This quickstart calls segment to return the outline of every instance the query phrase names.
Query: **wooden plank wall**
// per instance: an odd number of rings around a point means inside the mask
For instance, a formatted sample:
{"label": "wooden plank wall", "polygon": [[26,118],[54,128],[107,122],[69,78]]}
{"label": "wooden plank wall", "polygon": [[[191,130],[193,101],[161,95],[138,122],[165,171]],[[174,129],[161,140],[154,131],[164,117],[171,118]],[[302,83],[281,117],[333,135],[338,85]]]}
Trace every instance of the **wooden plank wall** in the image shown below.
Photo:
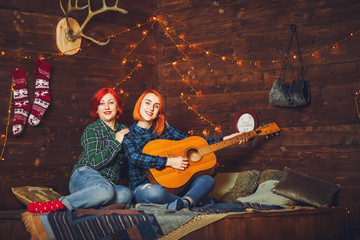
{"label": "wooden plank wall", "polygon": [[[11,124],[3,161],[0,161],[0,210],[23,208],[11,192],[11,187],[27,185],[51,187],[63,194],[68,194],[68,182],[73,166],[82,150],[80,143],[80,139],[84,129],[92,120],[88,111],[91,99],[94,93],[102,87],[113,87],[127,76],[137,63],[130,63],[122,64],[122,60],[134,49],[130,47],[130,43],[137,43],[143,36],[142,31],[150,26],[136,28],[137,24],[146,23],[154,10],[155,3],[132,2],[132,0],[118,5],[130,12],[126,15],[116,12],[106,12],[94,17],[85,28],[84,32],[97,39],[120,33],[129,28],[135,29],[111,39],[109,44],[105,46],[93,45],[86,47],[91,41],[83,40],[83,50],[73,56],[59,56],[55,36],[57,23],[64,16],[59,6],[59,1],[35,0],[30,3],[25,0],[18,1],[0,1],[0,49],[6,54],[0,57],[0,128],[0,132],[4,135],[6,128],[7,116],[10,94],[12,70],[16,68],[23,68],[29,73],[27,78],[30,104],[33,104],[35,88],[35,76],[33,72],[36,66],[34,59],[44,56],[53,67],[50,82],[51,104],[39,126],[33,127],[27,124],[22,136],[14,137],[11,132]],[[130,94],[126,100],[122,122],[132,124],[132,109],[135,101],[141,92],[157,81],[156,50],[156,34],[153,30],[141,44],[142,49],[136,49],[128,59],[140,59],[142,66],[132,76],[121,84],[116,90],[122,89]],[[70,16],[79,20],[80,25],[84,20],[88,10],[84,12],[74,12]],[[93,10],[101,8],[101,1],[91,1]],[[81,0],[79,6],[85,5],[87,1]],[[25,56],[33,59],[29,60],[19,58]],[[116,1],[107,1],[109,6]],[[2,148],[4,141],[3,137],[0,141]],[[63,0],[64,5],[68,4]]]}
{"label": "wooden plank wall", "polygon": [[[309,175],[340,184],[341,190],[338,200],[339,205],[349,207],[354,213],[360,205],[360,135],[359,120],[354,101],[355,93],[360,90],[360,39],[359,35],[332,47],[360,29],[360,20],[358,16],[360,3],[354,0],[314,1],[310,0],[296,1],[239,1],[221,0],[215,1],[159,0],[158,15],[163,18],[163,24],[176,34],[172,37],[186,55],[185,57],[160,28],[158,35],[158,79],[160,92],[165,94],[170,123],[186,131],[193,130],[201,132],[205,129],[214,129],[207,121],[202,121],[201,116],[222,128],[221,132],[210,131],[209,136],[217,136],[231,133],[235,116],[242,108],[251,108],[257,115],[260,123],[276,122],[282,130],[280,136],[269,140],[259,138],[241,146],[230,147],[217,153],[218,160],[222,166],[219,171],[228,172],[255,169],[282,169],[286,166]],[[290,24],[296,24],[302,53],[307,56],[303,58],[311,91],[312,102],[309,106],[297,108],[279,108],[269,104],[268,95],[273,83],[279,76],[282,64],[276,60],[283,60],[291,34],[289,28]],[[188,60],[178,62],[175,66],[195,90],[203,92],[200,97],[191,97],[186,101],[202,115],[196,115],[180,98],[181,93],[188,95],[195,94],[172,66],[173,62],[184,58]],[[284,80],[289,82],[299,79],[299,61],[290,61]],[[243,60],[239,66],[228,58]],[[292,50],[293,54],[298,54],[294,40]],[[183,37],[187,41],[181,41],[178,36]],[[320,50],[314,55],[309,54]]]}
{"label": "wooden plank wall", "polygon": [[[284,58],[290,35],[289,24],[296,24],[303,54],[311,53],[342,41],[360,29],[358,14],[360,2],[353,0],[315,1],[246,1],[214,0],[210,1],[188,0],[160,0],[156,1],[127,1],[119,5],[130,12],[126,15],[110,12],[93,18],[86,28],[87,33],[95,38],[111,35],[145,22],[153,15],[159,16],[164,27],[184,37],[188,42],[181,42],[173,34],[173,39],[187,56],[187,60],[176,65],[179,71],[195,90],[202,93],[200,97],[190,97],[187,102],[209,121],[221,127],[221,132],[212,131],[212,127],[181,102],[180,94],[190,95],[195,94],[171,65],[175,61],[185,57],[166,35],[159,22],[131,56],[142,61],[142,67],[120,86],[130,94],[125,103],[123,122],[130,125],[132,121],[131,112],[138,95],[146,88],[156,88],[165,96],[169,123],[185,131],[193,130],[201,136],[204,129],[210,130],[208,136],[218,136],[231,133],[234,118],[242,108],[252,108],[257,115],[260,123],[275,122],[283,129],[280,136],[269,140],[258,138],[246,144],[227,148],[217,153],[221,171],[228,172],[252,169],[281,169],[286,166],[319,178],[341,184],[341,190],[338,200],[339,204],[355,211],[360,204],[359,121],[354,102],[355,92],[360,89],[359,48],[359,34],[333,48],[303,59],[311,89],[312,101],[308,107],[290,109],[271,106],[268,101],[268,95],[273,83],[279,75],[282,63],[276,61]],[[55,40],[55,29],[58,22],[63,16],[57,1],[35,0],[30,4],[26,0],[0,2],[0,49],[6,53],[0,59],[0,132],[4,133],[6,125],[11,83],[11,71],[18,66],[28,71],[29,99],[33,103],[35,78],[33,71],[35,67],[34,59],[41,56],[50,57],[49,62],[53,65],[51,80],[51,105],[39,127],[26,126],[25,132],[18,138],[9,135],[4,158],[0,163],[0,209],[20,208],[19,204],[11,193],[11,186],[32,185],[43,185],[51,187],[63,194],[67,193],[67,186],[72,167],[81,152],[80,139],[83,129],[91,120],[88,114],[89,101],[96,90],[104,86],[112,87],[132,70],[134,65],[128,63],[122,66],[122,60],[131,50],[130,44],[139,42],[143,28],[136,29],[116,38],[112,38],[108,45],[102,47],[93,45],[70,57],[66,56],[52,57],[58,53]],[[298,62],[290,61],[286,77],[289,82],[298,78]],[[73,16],[83,20],[87,13],[77,13]],[[240,66],[227,58],[244,60]],[[212,51],[208,56],[199,48]],[[95,6],[100,7],[99,1],[91,1]],[[32,60],[19,58],[22,56],[30,56]],[[81,6],[87,1],[80,0]],[[90,42],[83,39],[85,45]]]}

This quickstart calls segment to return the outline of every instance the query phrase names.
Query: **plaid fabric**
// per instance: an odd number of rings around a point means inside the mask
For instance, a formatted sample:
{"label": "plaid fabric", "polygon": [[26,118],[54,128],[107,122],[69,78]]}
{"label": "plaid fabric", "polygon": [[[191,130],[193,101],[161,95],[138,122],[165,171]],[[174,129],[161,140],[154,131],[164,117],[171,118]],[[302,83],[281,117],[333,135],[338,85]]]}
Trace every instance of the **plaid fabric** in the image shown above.
{"label": "plaid fabric", "polygon": [[245,209],[266,210],[277,210],[284,209],[284,207],[276,205],[268,205],[252,203],[218,203],[216,204],[206,204],[200,207],[195,207],[191,209],[191,211],[196,212],[200,212],[208,214],[228,213],[231,212],[243,212],[247,210]]}
{"label": "plaid fabric", "polygon": [[[129,171],[130,189],[134,190],[138,186],[142,184],[149,183],[146,175],[144,169],[154,168],[158,170],[162,170],[165,166],[168,158],[164,157],[154,156],[142,153],[142,150],[147,143],[153,140],[157,139],[180,140],[184,139],[188,137],[188,135],[184,134],[179,130],[175,128],[170,125],[165,125],[164,131],[159,135],[155,134],[153,127],[146,129],[137,126],[137,121],[129,128],[130,132],[126,134],[123,143],[123,147],[128,160]],[[221,136],[220,138],[207,138],[206,141],[211,144],[224,140]]]}
{"label": "plaid fabric", "polygon": [[150,240],[158,238],[163,235],[163,233],[154,215],[150,214],[145,214],[139,211],[135,211],[119,210],[99,210],[94,214],[83,212],[85,213],[80,214],[81,210],[75,211],[62,211],[49,213],[47,217],[52,230],[57,240],[66,240],[70,239],[83,240],[117,239],[146,239]]}
{"label": "plaid fabric", "polygon": [[[191,225],[191,229],[195,229],[199,226],[193,220],[196,215],[214,215],[226,213],[243,212],[249,209],[264,211],[279,210],[292,211],[296,209],[287,209],[285,207],[245,203],[219,203],[217,204],[207,204],[203,206],[190,209],[184,209],[180,211],[168,211],[165,206],[154,204],[137,205],[137,208],[124,209],[126,205],[115,204],[102,209],[78,209],[74,211],[61,211],[42,214],[37,214],[26,212],[22,214],[22,219],[28,231],[30,232],[32,239],[77,239],[97,239],[156,239],[172,232],[180,231],[186,235],[186,229],[181,227],[185,223]],[[171,238],[171,234],[164,239],[179,239],[177,238]],[[208,222],[204,226],[210,223]]]}
{"label": "plaid fabric", "polygon": [[99,119],[88,126],[85,130],[83,134],[81,139],[81,143],[83,147],[83,151],[80,158],[74,167],[73,171],[80,167],[84,166],[88,166],[101,173],[101,175],[115,184],[118,184],[120,179],[120,170],[121,166],[125,161],[124,154],[120,151],[122,146],[115,138],[115,133],[127,127],[124,125],[116,122],[115,127],[115,131],[108,126],[100,119]]}

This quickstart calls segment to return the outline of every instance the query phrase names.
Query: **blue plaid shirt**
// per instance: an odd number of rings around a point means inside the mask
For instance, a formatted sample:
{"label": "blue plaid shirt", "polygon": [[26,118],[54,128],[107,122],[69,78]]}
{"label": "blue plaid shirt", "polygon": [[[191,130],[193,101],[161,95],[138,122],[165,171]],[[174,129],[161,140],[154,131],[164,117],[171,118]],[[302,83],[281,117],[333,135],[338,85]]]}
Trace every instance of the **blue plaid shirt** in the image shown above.
{"label": "blue plaid shirt", "polygon": [[116,140],[115,139],[115,133],[127,127],[125,125],[115,122],[115,131],[110,128],[105,122],[99,119],[93,123],[88,125],[85,130],[81,138],[81,142],[83,149],[83,151],[80,158],[73,168],[73,171],[80,167],[84,166],[88,166],[99,172],[101,175],[115,184],[118,184],[120,180],[120,172],[122,164],[126,162],[124,154],[121,150],[123,145]]}
{"label": "blue plaid shirt", "polygon": [[[131,131],[127,134],[126,134],[122,145],[126,156],[128,160],[130,189],[135,190],[136,187],[142,184],[149,183],[149,181],[144,170],[145,169],[156,168],[154,169],[160,170],[164,169],[167,161],[166,157],[155,156],[141,153],[144,147],[150,141],[158,139],[179,140],[185,139],[189,135],[184,134],[179,130],[175,128],[170,125],[165,125],[165,128],[162,134],[158,135],[155,133],[153,127],[148,129],[144,129],[138,126],[136,121],[129,129]],[[207,138],[206,141],[211,144],[224,140],[221,136],[220,138]]]}

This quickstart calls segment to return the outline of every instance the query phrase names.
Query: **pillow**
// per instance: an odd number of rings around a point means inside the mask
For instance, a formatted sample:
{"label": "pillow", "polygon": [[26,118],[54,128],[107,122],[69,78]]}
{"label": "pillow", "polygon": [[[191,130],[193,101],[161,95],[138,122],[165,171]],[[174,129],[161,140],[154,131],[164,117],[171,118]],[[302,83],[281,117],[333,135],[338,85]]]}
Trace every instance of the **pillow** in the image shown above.
{"label": "pillow", "polygon": [[230,172],[226,173],[220,172],[216,174],[214,178],[215,182],[216,183],[214,188],[212,191],[208,196],[212,198],[219,199],[227,192],[234,187],[236,180],[239,174],[239,172]]}
{"label": "pillow", "polygon": [[35,201],[42,202],[54,200],[56,200],[63,196],[53,190],[52,188],[36,186],[24,186],[22,187],[13,187],[12,190],[13,194],[15,195],[18,200],[27,206],[30,203]]}
{"label": "pillow", "polygon": [[285,166],[282,178],[272,191],[277,194],[290,198],[294,200],[318,207],[329,207],[332,201],[334,194],[340,189],[339,185],[326,181],[313,177],[309,176],[286,167]]}
{"label": "pillow", "polygon": [[262,204],[269,205],[295,205],[296,202],[290,199],[280,195],[276,194],[271,191],[277,184],[280,181],[276,180],[269,180],[260,184],[257,189],[255,193],[249,196],[245,197],[241,197],[237,198],[237,201],[242,202]]}
{"label": "pillow", "polygon": [[223,195],[219,200],[226,203],[236,202],[236,199],[239,197],[247,196],[254,193],[258,185],[258,181],[260,176],[260,172],[256,170],[250,170],[248,171],[243,171],[239,173],[232,188]]}
{"label": "pillow", "polygon": [[263,182],[270,180],[277,180],[279,181],[281,179],[283,172],[282,170],[267,169],[262,172],[259,180],[259,184],[261,184]]}

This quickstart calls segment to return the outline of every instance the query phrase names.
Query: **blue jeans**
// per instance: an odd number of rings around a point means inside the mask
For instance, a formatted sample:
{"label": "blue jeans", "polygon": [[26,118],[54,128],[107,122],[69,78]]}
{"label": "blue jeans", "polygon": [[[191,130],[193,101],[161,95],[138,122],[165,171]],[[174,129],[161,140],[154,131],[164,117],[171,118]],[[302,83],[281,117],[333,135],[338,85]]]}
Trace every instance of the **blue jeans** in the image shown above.
{"label": "blue jeans", "polygon": [[71,176],[69,185],[70,195],[66,196],[60,198],[60,201],[70,210],[81,208],[89,208],[102,206],[110,204],[120,203],[124,203],[126,204],[131,202],[133,195],[130,189],[124,186],[119,185],[115,185],[111,183],[98,172],[90,167],[85,166],[79,168],[75,170]]}
{"label": "blue jeans", "polygon": [[205,199],[207,195],[211,192],[215,185],[215,181],[212,177],[207,175],[203,175],[195,179],[191,184],[187,190],[184,195],[180,196],[175,195],[168,192],[160,185],[150,184],[150,183],[139,185],[134,191],[135,199],[137,203],[149,203],[164,204],[173,202],[177,199],[181,199],[181,197],[187,197],[193,200],[194,205]]}

